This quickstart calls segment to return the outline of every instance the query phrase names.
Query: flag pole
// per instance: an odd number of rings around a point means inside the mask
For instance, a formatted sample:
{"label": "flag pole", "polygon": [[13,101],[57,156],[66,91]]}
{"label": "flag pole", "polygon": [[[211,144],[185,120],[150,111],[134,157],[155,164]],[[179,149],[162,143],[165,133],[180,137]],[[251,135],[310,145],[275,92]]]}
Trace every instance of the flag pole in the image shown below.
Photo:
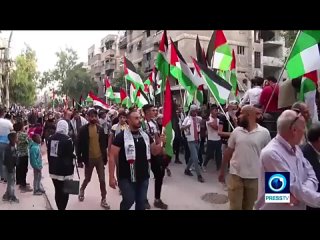
{"label": "flag pole", "polygon": [[[286,66],[288,62],[290,56],[292,52],[294,46],[301,32],[301,30],[299,30],[293,43],[288,56],[285,61],[284,65],[280,73],[277,81],[276,86],[279,85],[280,81],[282,77]],[[274,88],[271,95],[265,108],[263,114],[267,112],[266,111],[268,107],[270,104],[272,98],[273,98],[275,91],[276,88]]]}
{"label": "flag pole", "polygon": [[233,131],[234,129],[234,128],[227,116],[226,113],[217,99],[213,93],[212,94],[213,96],[221,111],[222,111],[226,118],[228,122],[232,129]]}

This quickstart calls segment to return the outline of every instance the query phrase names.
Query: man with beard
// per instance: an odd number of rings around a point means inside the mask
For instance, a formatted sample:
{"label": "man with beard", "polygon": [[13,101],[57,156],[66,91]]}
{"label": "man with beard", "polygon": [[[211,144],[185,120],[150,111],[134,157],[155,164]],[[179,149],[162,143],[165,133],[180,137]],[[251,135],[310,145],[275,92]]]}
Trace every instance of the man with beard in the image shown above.
{"label": "man with beard", "polygon": [[242,108],[239,117],[238,126],[231,134],[228,142],[228,146],[224,153],[222,165],[220,169],[219,181],[223,183],[225,182],[225,168],[230,161],[230,166],[228,184],[228,192],[230,203],[230,210],[252,210],[258,194],[258,180],[261,163],[259,159],[261,150],[268,144],[271,139],[269,131],[265,128],[257,124],[257,110],[254,106],[247,105]]}
{"label": "man with beard", "polygon": [[107,195],[105,179],[105,169],[104,167],[107,163],[107,147],[106,140],[103,128],[98,125],[97,112],[95,109],[90,109],[88,112],[89,123],[80,128],[78,136],[78,141],[77,158],[78,162],[85,164],[85,178],[80,189],[80,192],[78,197],[80,202],[84,201],[84,191],[88,184],[91,180],[93,169],[96,168],[100,184],[101,198],[101,207],[106,209],[110,209],[110,207],[106,201],[106,195]]}
{"label": "man with beard", "polygon": [[111,147],[109,157],[110,155],[109,172],[109,183],[110,187],[116,189],[117,181],[114,175],[116,163],[118,160],[119,171],[119,175],[118,179],[119,185],[122,195],[122,201],[120,204],[120,210],[129,210],[135,202],[135,210],[145,210],[146,208],[147,194],[149,182],[149,163],[151,156],[157,156],[158,154],[162,154],[163,150],[161,142],[164,144],[164,136],[162,136],[160,141],[157,145],[150,136],[141,129],[141,116],[136,110],[132,110],[128,114],[129,129],[126,129],[118,134],[115,138]]}

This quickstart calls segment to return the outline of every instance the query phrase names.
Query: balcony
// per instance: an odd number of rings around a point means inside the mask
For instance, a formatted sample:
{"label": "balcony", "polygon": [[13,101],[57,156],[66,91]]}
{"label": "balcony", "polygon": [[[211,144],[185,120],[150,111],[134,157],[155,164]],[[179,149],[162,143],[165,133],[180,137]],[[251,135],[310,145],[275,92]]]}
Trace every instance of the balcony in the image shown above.
{"label": "balcony", "polygon": [[280,40],[277,40],[274,38],[270,40],[264,42],[263,45],[264,50],[266,49],[275,48],[279,48],[284,46],[284,42]]}
{"label": "balcony", "polygon": [[284,61],[281,59],[273,57],[265,56],[263,56],[262,61],[263,66],[278,68],[282,68],[284,65]]}
{"label": "balcony", "polygon": [[114,57],[115,53],[115,50],[113,49],[109,49],[105,51],[100,55],[102,55],[102,59],[105,59],[110,57]]}
{"label": "balcony", "polygon": [[119,42],[119,48],[122,49],[126,49],[127,47],[127,37],[125,36],[121,38]]}
{"label": "balcony", "polygon": [[100,75],[101,74],[101,70],[102,70],[101,66],[96,66],[91,69],[93,69],[93,73],[96,75]]}
{"label": "balcony", "polygon": [[115,62],[106,62],[104,65],[104,69],[105,71],[114,70],[115,68]]}

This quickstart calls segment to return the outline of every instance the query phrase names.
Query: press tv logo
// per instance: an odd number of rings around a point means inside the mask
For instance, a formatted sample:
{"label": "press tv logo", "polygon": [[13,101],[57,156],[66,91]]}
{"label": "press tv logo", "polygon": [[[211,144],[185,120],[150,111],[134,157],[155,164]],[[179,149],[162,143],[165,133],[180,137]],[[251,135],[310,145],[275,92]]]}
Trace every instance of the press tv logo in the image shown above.
{"label": "press tv logo", "polygon": [[290,203],[290,176],[289,172],[266,172],[265,175],[265,202],[268,203]]}

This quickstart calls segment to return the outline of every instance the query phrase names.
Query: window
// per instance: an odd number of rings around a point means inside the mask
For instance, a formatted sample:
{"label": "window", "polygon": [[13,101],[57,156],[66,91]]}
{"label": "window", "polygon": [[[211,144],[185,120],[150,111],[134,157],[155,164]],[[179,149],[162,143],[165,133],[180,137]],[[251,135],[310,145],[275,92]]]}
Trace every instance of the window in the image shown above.
{"label": "window", "polygon": [[104,51],[104,47],[102,47],[101,50],[102,54]]}
{"label": "window", "polygon": [[133,49],[133,45],[130,45],[129,48],[129,53],[131,53]]}
{"label": "window", "polygon": [[261,32],[258,30],[254,30],[254,42],[259,43],[260,43],[261,36]]}
{"label": "window", "polygon": [[137,45],[137,50],[140,50],[142,46],[142,41],[139,41]]}
{"label": "window", "polygon": [[243,46],[237,46],[237,54],[240,55],[244,55],[245,53],[244,54],[245,50],[245,47]]}
{"label": "window", "polygon": [[150,30],[146,30],[146,36],[149,37],[150,37]]}
{"label": "window", "polygon": [[254,52],[254,64],[255,68],[261,68],[261,53],[259,52]]}
{"label": "window", "polygon": [[138,62],[138,68],[141,68],[142,66],[142,61]]}
{"label": "window", "polygon": [[151,52],[147,52],[149,53],[146,53],[146,60],[149,61],[151,60]]}

